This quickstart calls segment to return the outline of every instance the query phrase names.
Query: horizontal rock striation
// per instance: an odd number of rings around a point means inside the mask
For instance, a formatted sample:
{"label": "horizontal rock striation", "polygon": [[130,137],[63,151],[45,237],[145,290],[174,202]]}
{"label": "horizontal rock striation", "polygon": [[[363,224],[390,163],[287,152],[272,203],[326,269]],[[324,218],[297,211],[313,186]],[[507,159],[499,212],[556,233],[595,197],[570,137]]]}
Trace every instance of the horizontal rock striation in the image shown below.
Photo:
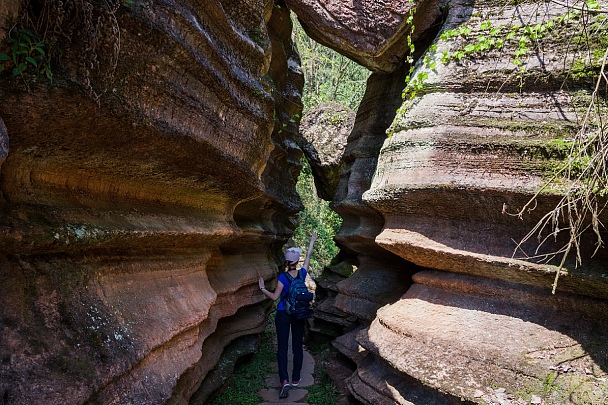
{"label": "horizontal rock striation", "polygon": [[[404,84],[405,67],[389,75],[372,74],[368,80],[366,92],[358,109],[354,127],[349,137],[344,157],[346,165],[341,177],[337,193],[332,204],[333,208],[343,219],[343,224],[335,239],[346,255],[357,267],[355,275],[337,284],[338,293],[335,306],[346,313],[356,316],[364,321],[373,319],[375,310],[390,301],[390,296],[399,295],[406,291],[410,272],[405,263],[395,256],[375,244],[374,239],[381,229],[383,221],[378,212],[362,201],[361,197],[364,191],[369,188],[376,165],[379,148],[386,137],[385,129],[392,120],[401,98],[401,90]],[[372,281],[368,283],[359,275],[366,272],[368,267],[382,268],[388,278],[376,281],[384,285],[377,295]]]}
{"label": "horizontal rock striation", "polygon": [[[528,210],[521,218],[516,214],[537,191],[565,158],[572,138],[578,129],[577,118],[582,113],[579,99],[590,90],[571,82],[572,91],[563,90],[563,59],[581,54],[550,42],[559,40],[549,33],[544,40],[549,43],[543,55],[530,55],[526,79],[508,71],[512,49],[508,46],[500,51],[445,65],[438,62],[434,71],[421,62],[417,75],[426,74],[421,95],[407,102],[391,127],[392,136],[384,144],[374,182],[363,199],[382,213],[386,223],[377,243],[422,266],[546,286],[551,284],[556,268],[543,263],[560,246],[562,235],[547,241],[538,249],[534,240],[516,247],[542,216],[553,209],[561,197],[558,190],[546,190],[537,200],[534,210]],[[535,24],[553,20],[567,12],[566,8],[532,5],[496,10],[488,5],[472,5],[464,4],[452,6],[445,28],[470,27],[470,39],[482,34],[479,17],[462,20],[467,15],[487,15],[494,27],[501,25],[513,15],[534,16],[530,23]],[[606,298],[608,291],[601,275],[606,253],[602,250],[592,259],[593,241],[583,238],[584,267],[575,269],[573,263],[567,263],[568,273],[560,281],[558,289]],[[453,53],[467,44],[466,40],[438,40],[428,58],[436,60],[447,49]]]}
{"label": "horizontal rock striation", "polygon": [[[291,25],[287,8],[268,1],[240,2],[214,0],[203,3],[192,1],[152,1],[118,9],[113,16],[120,36],[118,55],[111,46],[96,48],[100,69],[83,73],[79,56],[90,57],[84,43],[73,40],[64,70],[56,71],[52,87],[27,77],[29,92],[18,79],[2,82],[0,114],[10,136],[10,150],[1,168],[0,245],[0,279],[6,288],[0,296],[0,396],[6,404],[40,403],[49,404],[103,403],[108,404],[188,403],[191,397],[202,403],[218,385],[208,376],[231,341],[248,341],[242,355],[253,349],[250,340],[261,333],[270,305],[258,291],[257,278],[273,279],[282,246],[294,230],[293,216],[302,207],[295,190],[301,152],[296,143],[297,127],[289,121],[300,113],[302,80],[298,58],[290,39]],[[114,71],[103,64],[115,59]]]}
{"label": "horizontal rock striation", "polygon": [[[390,74],[372,74],[368,80],[366,92],[358,110],[353,129],[349,136],[343,159],[345,164],[332,206],[344,220],[336,239],[341,252],[336,265],[325,269],[318,283],[323,294],[319,295],[313,330],[333,336],[339,331],[348,332],[361,323],[367,324],[373,320],[377,309],[397,299],[407,290],[415,267],[376,245],[374,238],[382,230],[383,220],[379,213],[361,200],[361,196],[370,186],[377,161],[377,155],[386,135],[385,130],[393,119],[401,100],[401,91],[404,85],[405,66]],[[353,265],[356,269],[352,276],[348,277]]]}
{"label": "horizontal rock striation", "polygon": [[602,403],[608,393],[608,386],[605,381],[607,361],[605,343],[607,305],[605,300],[597,300],[567,293],[552,295],[548,289],[445,272],[429,271],[414,275],[415,284],[398,302],[382,309],[364,336],[359,337],[358,342],[372,354],[375,362],[390,361],[389,371],[420,381],[426,386],[480,403],[520,403],[527,392],[543,398],[544,402],[553,404],[576,403],[583,398],[592,403]]}
{"label": "horizontal rock striation", "polygon": [[[566,241],[562,235],[548,238],[539,249],[534,239],[517,246],[544,214],[554,209],[567,182],[539,194],[533,210],[516,215],[566,157],[571,140],[580,128],[580,117],[589,99],[591,81],[582,75],[567,80],[563,59],[584,57],[564,36],[564,30],[574,31],[577,16],[543,36],[543,50],[521,56],[524,71],[512,63],[520,44],[507,42],[504,48],[477,54],[474,47],[489,30],[505,24],[541,24],[555,22],[569,10],[561,6],[531,3],[515,6],[463,1],[449,3],[444,29],[470,30],[464,36],[440,37],[419,62],[406,93],[410,95],[396,117],[380,150],[373,181],[360,201],[383,219],[383,229],[374,236],[377,244],[412,264],[434,270],[415,273],[412,285],[405,294],[379,309],[370,326],[337,339],[334,345],[357,363],[357,370],[349,381],[350,391],[363,403],[441,404],[462,401],[474,403],[534,403],[569,404],[584,400],[600,404],[608,391],[605,333],[607,322],[607,251],[602,247],[593,258],[594,234],[581,236],[583,265],[567,261],[555,295],[550,294],[559,261],[545,260]],[[364,280],[386,280],[385,273],[372,269]],[[445,52],[453,57],[448,64],[440,62]],[[352,240],[344,240],[344,245],[359,248]],[[466,54],[467,45],[473,45],[469,58]],[[454,57],[462,49],[460,62]]]}

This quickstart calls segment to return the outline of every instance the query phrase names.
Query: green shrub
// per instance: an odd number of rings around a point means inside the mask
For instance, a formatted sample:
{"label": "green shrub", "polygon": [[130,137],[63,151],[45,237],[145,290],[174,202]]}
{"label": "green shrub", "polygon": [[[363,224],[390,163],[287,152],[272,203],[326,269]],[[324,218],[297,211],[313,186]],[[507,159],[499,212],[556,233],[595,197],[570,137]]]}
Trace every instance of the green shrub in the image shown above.
{"label": "green shrub", "polygon": [[309,241],[310,234],[314,232],[318,232],[318,239],[312,254],[310,264],[310,271],[312,275],[316,276],[320,275],[324,267],[330,264],[331,260],[337,255],[339,248],[335,245],[334,238],[341,226],[342,222],[342,218],[331,209],[328,202],[319,198],[316,194],[314,182],[310,165],[306,159],[302,158],[302,169],[296,187],[304,205],[304,210],[299,213],[299,226],[295,231],[293,239],[296,245],[306,251]]}
{"label": "green shrub", "polygon": [[273,366],[276,361],[276,350],[274,341],[275,332],[273,327],[267,327],[262,336],[259,350],[253,355],[249,361],[237,367],[234,374],[230,378],[225,385],[226,389],[210,403],[213,405],[236,404],[243,405],[256,405],[261,402],[260,397],[257,396],[257,392],[266,387],[265,378],[273,373]]}
{"label": "green shrub", "polygon": [[26,71],[31,72],[35,75],[40,75],[45,77],[52,82],[53,78],[53,73],[51,69],[51,58],[48,53],[48,41],[42,39],[33,31],[26,29],[17,29],[12,32],[12,34],[6,42],[10,47],[10,54],[4,53],[0,55],[0,72],[5,70],[8,67],[14,77],[22,77]]}

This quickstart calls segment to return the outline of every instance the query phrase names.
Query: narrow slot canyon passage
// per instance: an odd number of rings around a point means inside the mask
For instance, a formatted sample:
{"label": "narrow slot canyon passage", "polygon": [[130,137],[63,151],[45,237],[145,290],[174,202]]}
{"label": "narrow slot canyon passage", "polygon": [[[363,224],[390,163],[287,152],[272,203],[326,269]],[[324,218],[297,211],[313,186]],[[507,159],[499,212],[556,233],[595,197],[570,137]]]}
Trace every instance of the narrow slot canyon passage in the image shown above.
{"label": "narrow slot canyon passage", "polygon": [[[608,405],[608,307],[607,194],[606,67],[608,42],[607,1],[335,0],[5,0],[0,3],[0,285],[0,405],[142,404],[244,404],[287,403],[359,405],[364,404]],[[274,322],[278,302],[268,299],[285,267],[287,246],[307,251],[310,236],[318,233],[308,268],[307,287],[315,292],[314,316],[306,320],[305,359],[301,384],[291,386],[289,397],[279,399]]]}

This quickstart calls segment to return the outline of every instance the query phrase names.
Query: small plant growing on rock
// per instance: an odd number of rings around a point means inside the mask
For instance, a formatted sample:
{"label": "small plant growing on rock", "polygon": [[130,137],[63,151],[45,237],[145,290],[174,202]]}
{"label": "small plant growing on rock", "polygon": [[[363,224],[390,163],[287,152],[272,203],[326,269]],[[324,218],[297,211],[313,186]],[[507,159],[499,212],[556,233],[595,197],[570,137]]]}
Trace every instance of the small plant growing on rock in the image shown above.
{"label": "small plant growing on rock", "polygon": [[10,47],[10,54],[4,53],[0,54],[0,61],[5,64],[0,66],[0,72],[8,68],[14,77],[19,77],[25,80],[24,75],[26,71],[31,72],[35,75],[41,75],[45,77],[52,83],[53,77],[53,73],[51,67],[51,57],[49,51],[48,41],[42,39],[33,31],[26,29],[16,29],[6,42]]}
{"label": "small plant growing on rock", "polygon": [[[559,16],[556,11],[543,21],[539,21],[531,15],[529,24],[519,21],[495,26],[490,17],[477,16],[456,28],[443,31],[440,36],[440,46],[452,41],[453,48],[447,46],[437,53],[437,47],[431,47],[425,58],[418,61],[416,75],[407,77],[404,99],[410,101],[403,104],[397,114],[402,114],[416,101],[411,100],[425,90],[424,83],[439,62],[444,64],[464,62],[468,59],[482,59],[493,51],[505,53],[509,48],[510,67],[501,66],[483,73],[489,78],[487,90],[494,89],[499,93],[505,84],[513,78],[519,79],[519,89],[523,88],[526,69],[526,60],[532,52],[537,52],[539,60],[554,62],[550,58],[542,59],[547,54],[551,54],[550,46],[563,46],[567,56],[562,65],[571,67],[558,75],[557,79],[563,79],[564,88],[589,88],[595,82],[593,93],[579,106],[585,109],[578,133],[564,135],[565,151],[564,163],[522,209],[511,215],[522,216],[535,209],[538,197],[543,193],[559,191],[563,197],[553,210],[544,214],[537,224],[516,247],[513,256],[521,259],[557,263],[553,289],[555,293],[559,277],[566,265],[566,260],[572,258],[572,264],[576,267],[582,263],[583,253],[581,247],[583,234],[594,235],[593,255],[604,246],[605,226],[600,220],[608,194],[608,127],[604,121],[608,107],[606,100],[608,51],[607,29],[606,25],[608,10],[595,0],[581,1],[576,5],[554,0],[562,8]],[[566,241],[554,252],[541,254],[539,249],[550,240],[556,240],[559,233],[567,237]],[[523,253],[522,245],[536,238],[539,250],[531,254]],[[502,84],[494,78],[501,80],[507,76]]]}

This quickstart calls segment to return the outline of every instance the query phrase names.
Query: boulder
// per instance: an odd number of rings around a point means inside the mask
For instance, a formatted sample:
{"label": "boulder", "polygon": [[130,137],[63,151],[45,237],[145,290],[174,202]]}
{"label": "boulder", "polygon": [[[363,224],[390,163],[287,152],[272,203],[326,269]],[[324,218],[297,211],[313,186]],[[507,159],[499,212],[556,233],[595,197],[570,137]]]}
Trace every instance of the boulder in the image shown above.
{"label": "boulder", "polygon": [[[489,15],[493,27],[502,25],[514,14],[534,15],[534,22],[554,20],[567,12],[567,8],[553,7],[539,14],[533,6],[506,7],[499,12],[489,5],[477,5],[461,2],[452,4],[445,29],[468,27],[472,33],[465,38],[439,40],[424,58],[438,63],[433,68],[421,61],[412,79],[415,83],[419,76],[425,77],[414,99],[405,102],[389,131],[393,135],[384,142],[373,183],[362,199],[380,212],[385,220],[384,227],[376,242],[407,260],[424,267],[548,287],[552,285],[558,260],[549,261],[552,252],[558,250],[567,236],[562,233],[538,246],[535,237],[523,244],[517,245],[543,216],[555,208],[567,183],[541,191],[532,209],[520,216],[515,215],[537,192],[565,159],[578,129],[576,118],[582,111],[579,104],[592,89],[578,87],[576,93],[565,91],[562,85],[565,76],[563,59],[571,51],[567,46],[558,46],[563,26],[551,31],[542,39],[548,44],[543,59],[531,54],[525,60],[527,77],[519,78],[508,70],[518,44],[507,43],[504,49],[491,51],[484,56],[473,56],[459,63],[454,60],[445,65],[438,60],[445,51],[455,53],[486,32],[482,28],[480,16]],[[602,250],[592,257],[595,246],[591,233],[581,237],[583,264],[575,271],[574,260],[565,263],[569,273],[560,278],[558,289],[608,299],[608,285],[601,270],[607,253]]]}
{"label": "boulder", "polygon": [[[414,276],[415,285],[396,303],[381,309],[367,332],[358,335],[358,342],[372,354],[373,363],[390,364],[389,371],[416,380],[424,386],[475,402],[516,404],[525,399],[523,392],[541,397],[548,404],[563,404],[576,403],[576,398],[586,398],[591,403],[601,403],[607,396],[605,341],[608,302],[567,293],[553,294],[547,289],[471,276],[464,276],[446,272],[426,271]],[[411,403],[431,403],[418,400]],[[368,364],[360,362],[366,369]]]}
{"label": "boulder", "polygon": [[301,121],[300,132],[302,138],[300,146],[311,167],[317,192],[320,197],[328,201],[332,201],[337,189],[341,173],[344,167],[343,155],[347,139],[352,129],[355,119],[355,113],[347,107],[333,102],[327,102],[315,107],[306,114]]}
{"label": "boulder", "polygon": [[[372,242],[411,264],[434,270],[414,273],[412,286],[380,308],[374,307],[370,284],[386,278],[386,270],[373,265],[357,280],[354,276],[338,284],[341,294],[335,298],[336,306],[366,322],[373,316],[370,326],[357,333],[355,339],[361,350],[343,350],[357,362],[357,370],[349,381],[350,391],[363,403],[443,404],[456,402],[517,404],[530,400],[554,404],[578,403],[582,397],[593,403],[602,401],[608,391],[604,337],[607,318],[606,249],[601,249],[593,256],[595,237],[590,231],[580,237],[582,265],[568,259],[558,282],[556,296],[550,293],[559,262],[550,256],[566,241],[562,235],[547,238],[541,247],[533,239],[518,245],[543,215],[556,207],[566,182],[538,194],[534,209],[516,214],[541,188],[544,182],[565,159],[568,147],[580,128],[576,118],[590,99],[593,83],[581,73],[565,83],[564,56],[577,53],[562,36],[572,25],[561,26],[543,36],[544,51],[521,57],[524,70],[512,62],[520,45],[517,40],[482,54],[473,52],[481,36],[521,15],[532,25],[555,21],[569,10],[556,5],[543,9],[534,4],[499,6],[491,2],[450,2],[443,30],[456,29],[469,34],[438,38],[418,62],[404,101],[380,148],[372,182],[347,190],[360,207],[375,213],[376,228],[367,227],[365,232],[348,231],[357,222],[346,219],[338,237],[345,249],[354,252],[376,252],[373,248],[363,248],[361,241]],[[452,57],[448,64],[442,62],[443,56]],[[608,219],[604,212],[599,217],[603,223]],[[339,213],[344,203],[336,203]],[[466,57],[467,45],[473,51]],[[453,56],[463,52],[459,61]]]}

